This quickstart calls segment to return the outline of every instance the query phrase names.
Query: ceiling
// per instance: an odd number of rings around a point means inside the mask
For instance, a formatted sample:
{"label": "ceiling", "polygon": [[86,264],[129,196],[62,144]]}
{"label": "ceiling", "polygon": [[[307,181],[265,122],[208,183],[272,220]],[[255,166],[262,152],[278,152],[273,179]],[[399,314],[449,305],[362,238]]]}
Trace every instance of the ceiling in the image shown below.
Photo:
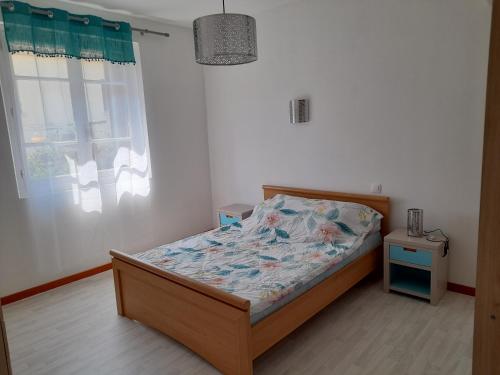
{"label": "ceiling", "polygon": [[[137,15],[163,19],[184,25],[191,25],[192,21],[196,18],[204,15],[222,12],[222,0],[116,0],[92,0],[84,2],[86,6],[95,6],[109,10],[119,11],[123,11]],[[253,15],[258,13],[296,0],[226,0],[226,12],[231,13],[243,13]],[[70,0],[62,0],[64,1],[77,4],[82,5],[82,1]]]}

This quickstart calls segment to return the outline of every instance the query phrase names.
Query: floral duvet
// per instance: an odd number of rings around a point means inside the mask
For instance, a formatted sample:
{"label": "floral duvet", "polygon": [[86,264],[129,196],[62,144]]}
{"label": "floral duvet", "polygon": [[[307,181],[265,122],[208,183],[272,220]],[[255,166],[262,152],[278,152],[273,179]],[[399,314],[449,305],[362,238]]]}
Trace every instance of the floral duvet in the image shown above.
{"label": "floral duvet", "polygon": [[279,195],[256,206],[252,216],[242,222],[223,227],[134,255],[138,259],[164,270],[186,276],[251,301],[251,315],[259,313],[301,287],[322,273],[333,267],[358,249],[368,234],[379,231],[382,215],[370,208],[359,204],[322,200],[315,200]]}

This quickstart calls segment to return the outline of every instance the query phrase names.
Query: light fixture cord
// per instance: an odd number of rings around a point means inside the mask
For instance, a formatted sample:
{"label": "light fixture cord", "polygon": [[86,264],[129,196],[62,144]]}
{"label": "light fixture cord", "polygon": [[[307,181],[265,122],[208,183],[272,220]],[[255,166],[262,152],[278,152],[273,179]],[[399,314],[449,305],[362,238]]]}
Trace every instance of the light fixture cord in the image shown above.
{"label": "light fixture cord", "polygon": [[225,14],[226,13],[225,10],[225,0],[222,0],[223,4],[223,13]]}

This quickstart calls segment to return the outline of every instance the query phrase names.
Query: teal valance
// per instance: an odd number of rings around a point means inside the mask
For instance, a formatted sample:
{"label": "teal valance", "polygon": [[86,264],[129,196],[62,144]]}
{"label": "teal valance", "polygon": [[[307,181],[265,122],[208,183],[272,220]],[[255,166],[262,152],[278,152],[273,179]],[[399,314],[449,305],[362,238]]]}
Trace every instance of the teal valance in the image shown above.
{"label": "teal valance", "polygon": [[88,60],[104,60],[116,63],[135,63],[132,41],[132,32],[130,24],[123,22],[108,21],[96,16],[72,14],[60,9],[52,8],[42,8],[34,7],[26,3],[15,1],[0,1],[2,11],[6,38],[10,53],[27,52],[42,56],[69,57]]}

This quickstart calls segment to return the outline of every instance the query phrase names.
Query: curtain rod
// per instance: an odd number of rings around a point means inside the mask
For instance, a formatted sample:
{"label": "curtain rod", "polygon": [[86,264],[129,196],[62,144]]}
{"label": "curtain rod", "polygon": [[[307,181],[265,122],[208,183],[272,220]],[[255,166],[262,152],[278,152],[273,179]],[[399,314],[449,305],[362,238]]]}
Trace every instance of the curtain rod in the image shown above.
{"label": "curtain rod", "polygon": [[[130,28],[134,31],[140,32],[142,35],[147,33],[148,34],[160,35],[169,38],[170,34],[165,32],[154,31],[146,29],[132,27]],[[40,9],[32,8],[32,13],[44,15],[50,18],[54,16],[52,10],[44,10]],[[70,20],[83,22],[85,24],[89,24],[90,20],[86,17],[81,17],[70,15],[69,18]],[[111,22],[104,21],[102,26],[112,27],[119,31],[120,24]],[[0,6],[6,8],[10,11],[14,11],[15,7],[14,3],[7,3],[1,2]]]}

